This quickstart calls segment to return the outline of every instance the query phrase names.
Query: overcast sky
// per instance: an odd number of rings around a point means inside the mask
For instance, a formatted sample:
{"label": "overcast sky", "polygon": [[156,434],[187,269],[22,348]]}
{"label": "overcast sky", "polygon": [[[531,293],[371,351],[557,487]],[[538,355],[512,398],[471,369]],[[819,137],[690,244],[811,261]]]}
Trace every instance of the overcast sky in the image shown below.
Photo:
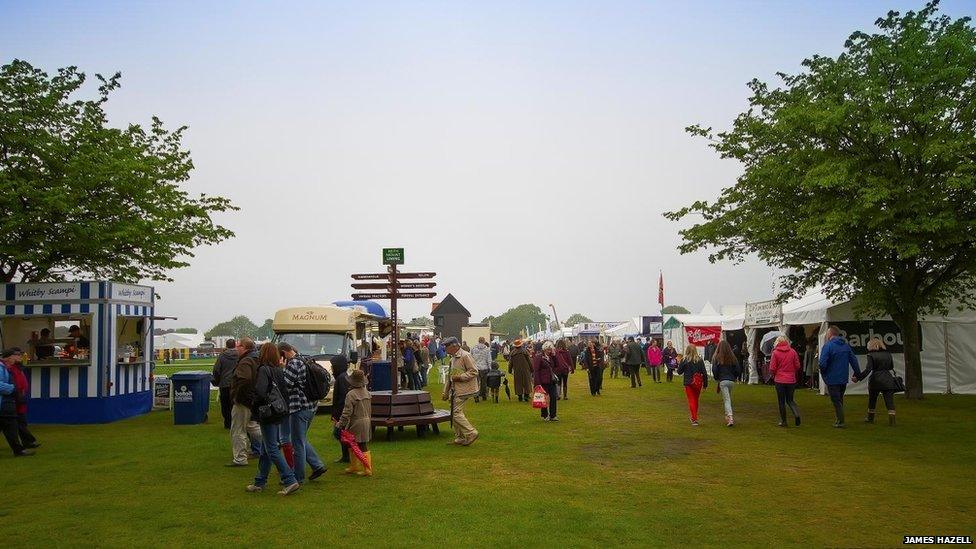
{"label": "overcast sky", "polygon": [[[703,255],[679,255],[677,227],[660,213],[714,195],[733,182],[740,169],[734,161],[725,161],[682,129],[693,122],[723,128],[746,107],[747,80],[798,70],[800,60],[814,53],[836,55],[852,30],[868,28],[889,9],[920,8],[921,1],[609,2],[254,2],[0,2],[0,62],[21,58],[47,70],[72,64],[89,73],[122,71],[124,84],[108,104],[113,124],[146,123],[154,113],[172,127],[189,125],[186,142],[196,166],[188,189],[230,197],[242,210],[218,218],[238,236],[217,246],[199,249],[191,267],[173,272],[174,283],[157,284],[159,313],[181,318],[162,325],[204,328],[243,312],[258,323],[279,308],[349,299],[349,273],[378,270],[383,246],[406,247],[406,270],[436,270],[439,295],[451,292],[479,319],[521,303],[555,304],[562,320],[577,311],[599,320],[620,320],[656,311],[658,271],[664,272],[667,302],[697,309],[769,298],[771,271],[758,262],[710,265]],[[411,301],[400,309],[407,318],[429,312],[429,301]],[[952,16],[971,14],[973,3],[946,1],[943,10]]]}

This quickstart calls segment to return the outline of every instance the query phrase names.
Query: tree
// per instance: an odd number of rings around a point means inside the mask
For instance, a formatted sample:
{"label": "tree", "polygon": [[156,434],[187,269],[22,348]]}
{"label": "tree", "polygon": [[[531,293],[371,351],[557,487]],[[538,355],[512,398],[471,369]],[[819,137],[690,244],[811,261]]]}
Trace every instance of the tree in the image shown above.
{"label": "tree", "polygon": [[272,319],[266,319],[262,325],[256,329],[255,334],[255,338],[259,340],[271,340],[274,334],[272,327],[273,323]]}
{"label": "tree", "polygon": [[492,330],[499,333],[505,334],[509,339],[518,337],[521,331],[528,327],[531,332],[535,332],[540,324],[544,326],[547,324],[547,317],[537,305],[531,304],[524,304],[511,308],[504,313],[492,318]]}
{"label": "tree", "polygon": [[688,132],[707,138],[722,158],[733,158],[744,164],[744,174],[713,203],[699,202],[665,215],[674,221],[695,213],[703,220],[682,231],[681,252],[710,248],[709,260],[739,260],[750,253],[789,273],[781,278],[782,300],[818,286],[832,299],[852,299],[860,314],[889,313],[902,330],[905,344],[907,397],[922,398],[919,315],[973,304],[976,263],[976,103],[976,34],[968,17],[954,20],[938,14],[938,2],[930,2],[919,12],[891,12],[876,21],[878,33],[853,32],[838,58],[815,56],[805,60],[800,74],[780,74],[782,86],[773,88],[755,79],[751,83],[750,109],[735,119],[730,130],[715,134],[710,128],[691,126]]}
{"label": "tree", "polygon": [[178,328],[172,331],[175,333],[180,334],[197,334],[198,330],[195,328],[190,328],[186,327],[188,328]]}
{"label": "tree", "polygon": [[433,319],[428,316],[423,316],[421,317],[416,317],[412,319],[409,323],[410,325],[419,326],[428,326],[433,327]]}
{"label": "tree", "polygon": [[120,87],[120,73],[107,78],[95,75],[99,82],[97,99],[74,99],[87,78],[74,67],[61,68],[53,77],[19,59],[0,67],[0,281],[35,282],[87,277],[132,282],[144,279],[169,280],[168,271],[187,265],[195,246],[217,243],[234,235],[231,231],[214,223],[210,214],[238,209],[225,198],[202,195],[194,199],[178,186],[187,180],[194,165],[181,143],[186,126],[169,132],[155,116],[148,128],[133,123],[122,129],[108,127],[104,106],[111,92]]}
{"label": "tree", "polygon": [[585,323],[589,323],[593,322],[590,318],[580,313],[573,313],[566,321],[566,326],[574,326],[578,324]]}
{"label": "tree", "polygon": [[676,305],[670,305],[662,308],[662,314],[690,314],[690,311],[686,308],[682,306]]}
{"label": "tree", "polygon": [[259,328],[249,319],[245,316],[239,315],[228,321],[220,323],[216,325],[205,333],[205,338],[210,339],[219,336],[229,336],[238,339],[245,336],[263,340],[258,336]]}

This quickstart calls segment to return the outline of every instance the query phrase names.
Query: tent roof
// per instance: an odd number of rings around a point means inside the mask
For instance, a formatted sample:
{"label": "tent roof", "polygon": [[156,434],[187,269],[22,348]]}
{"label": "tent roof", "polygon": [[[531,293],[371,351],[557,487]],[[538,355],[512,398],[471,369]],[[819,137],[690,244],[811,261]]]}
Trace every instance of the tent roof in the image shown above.
{"label": "tent roof", "polygon": [[612,336],[634,336],[640,334],[640,329],[634,320],[630,320],[605,331],[603,335]]}
{"label": "tent roof", "polygon": [[720,314],[713,306],[709,300],[704,306],[698,315],[705,316],[720,316]]}

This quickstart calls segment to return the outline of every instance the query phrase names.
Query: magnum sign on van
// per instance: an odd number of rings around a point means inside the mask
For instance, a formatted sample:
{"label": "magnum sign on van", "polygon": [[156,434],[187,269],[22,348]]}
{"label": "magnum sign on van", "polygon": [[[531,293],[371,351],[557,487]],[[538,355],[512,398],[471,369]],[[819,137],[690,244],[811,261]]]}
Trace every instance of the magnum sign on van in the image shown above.
{"label": "magnum sign on van", "polygon": [[[845,338],[854,350],[855,354],[862,355],[867,354],[867,344],[870,339],[876,337],[882,340],[887,350],[894,354],[904,353],[904,338],[901,330],[894,321],[886,320],[870,320],[868,321],[852,321],[832,323],[841,330],[841,336]],[[920,351],[922,346],[921,330],[919,326],[919,333]]]}

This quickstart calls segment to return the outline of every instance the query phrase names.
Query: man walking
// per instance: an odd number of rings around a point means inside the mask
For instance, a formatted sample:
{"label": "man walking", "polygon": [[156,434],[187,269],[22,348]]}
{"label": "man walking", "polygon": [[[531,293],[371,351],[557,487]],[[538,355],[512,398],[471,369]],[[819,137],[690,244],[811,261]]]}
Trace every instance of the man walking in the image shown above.
{"label": "man walking", "polygon": [[475,401],[483,400],[487,401],[487,376],[492,361],[491,352],[485,341],[485,337],[479,337],[478,343],[472,348],[470,353],[478,371],[479,385],[480,389]]}
{"label": "man walking", "polygon": [[447,337],[443,343],[451,360],[450,374],[442,398],[451,401],[453,418],[453,428],[455,435],[454,445],[469,446],[478,438],[479,434],[466,417],[464,411],[465,404],[479,392],[478,371],[474,364],[471,354],[462,349],[456,337]]}
{"label": "man walking", "polygon": [[628,338],[624,354],[624,363],[626,364],[632,388],[634,388],[642,386],[640,374],[642,364],[647,360],[640,344],[635,341],[634,336]]}
{"label": "man walking", "polygon": [[219,393],[219,400],[225,429],[230,429],[231,423],[231,412],[233,403],[230,394],[230,390],[234,372],[239,356],[235,348],[236,344],[235,339],[228,339],[226,343],[226,348],[218,357],[215,363],[212,374],[212,384],[218,387]]}
{"label": "man walking", "polygon": [[309,441],[307,434],[318,407],[318,401],[310,401],[306,393],[309,373],[307,364],[297,353],[294,347],[287,343],[280,343],[279,349],[286,362],[284,375],[287,387],[286,396],[288,403],[289,415],[285,420],[288,424],[288,430],[294,453],[294,472],[296,481],[305,484],[305,464],[308,463],[312,470],[309,480],[315,480],[326,472],[326,467]]}
{"label": "man walking", "polygon": [[261,433],[259,425],[251,419],[251,408],[254,401],[258,367],[258,354],[252,339],[245,337],[238,342],[236,348],[239,358],[235,367],[230,392],[232,402],[230,434],[232,443],[233,461],[226,465],[230,467],[242,467],[248,465],[248,448],[261,442]]}
{"label": "man walking", "polygon": [[838,428],[845,428],[845,423],[843,399],[850,376],[850,369],[853,369],[855,377],[860,377],[860,369],[855,353],[846,340],[840,336],[840,329],[833,325],[828,328],[827,339],[820,352],[819,367],[822,376],[827,385],[828,393],[835,409],[836,420],[833,427]]}

